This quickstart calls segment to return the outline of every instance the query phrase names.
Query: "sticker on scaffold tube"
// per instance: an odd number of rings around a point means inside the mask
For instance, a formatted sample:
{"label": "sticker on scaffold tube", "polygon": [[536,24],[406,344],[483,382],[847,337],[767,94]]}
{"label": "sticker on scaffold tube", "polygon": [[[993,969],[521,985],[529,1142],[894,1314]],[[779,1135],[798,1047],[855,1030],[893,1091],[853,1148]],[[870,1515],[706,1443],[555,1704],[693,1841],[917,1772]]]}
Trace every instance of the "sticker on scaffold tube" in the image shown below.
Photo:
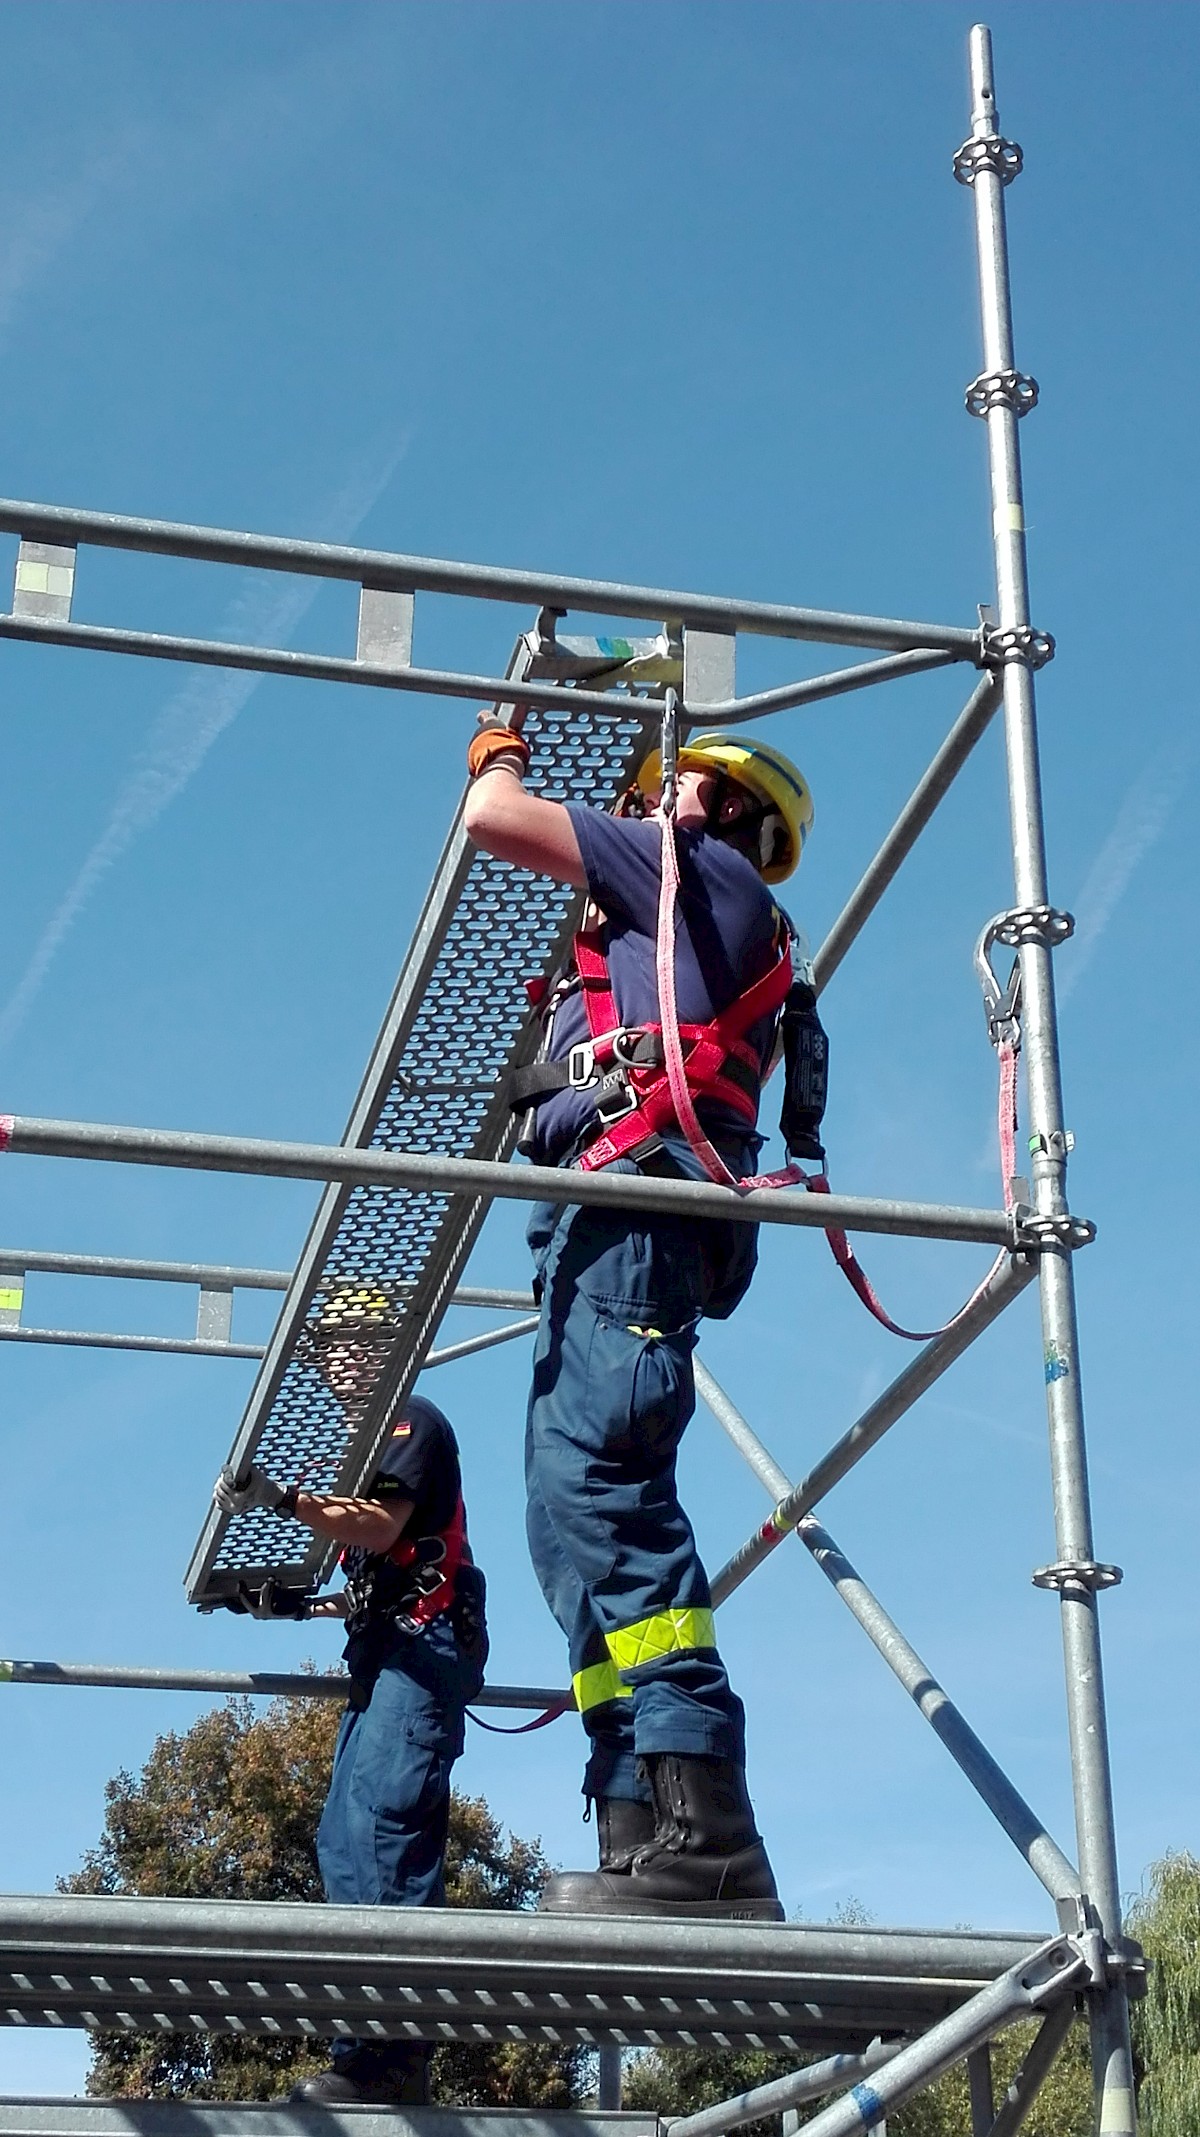
{"label": "sticker on scaffold tube", "polygon": [[868,2130],[882,2119],[884,2108],[880,2096],[872,2086],[861,2082],[853,2088],[848,2097],[854,2104],[862,2119],[863,2128]]}
{"label": "sticker on scaffold tube", "polygon": [[1070,1376],[1070,1365],[1068,1356],[1055,1341],[1046,1344],[1044,1352],[1044,1364],[1045,1380],[1047,1385]]}
{"label": "sticker on scaffold tube", "polygon": [[759,1532],[760,1539],[772,1547],[777,1544],[792,1530],[793,1524],[778,1506],[762,1525]]}

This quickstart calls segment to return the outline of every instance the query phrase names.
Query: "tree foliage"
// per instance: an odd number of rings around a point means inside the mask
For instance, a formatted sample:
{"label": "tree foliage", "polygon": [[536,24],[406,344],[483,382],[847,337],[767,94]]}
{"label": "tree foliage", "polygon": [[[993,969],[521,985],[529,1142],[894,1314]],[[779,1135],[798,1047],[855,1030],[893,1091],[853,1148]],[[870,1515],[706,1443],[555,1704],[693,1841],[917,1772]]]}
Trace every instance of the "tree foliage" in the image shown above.
{"label": "tree foliage", "polygon": [[1190,1853],[1170,1853],[1147,1872],[1147,1889],[1130,1910],[1128,1929],[1144,1947],[1150,1967],[1146,1998],[1133,2006],[1134,2045],[1140,2078],[1139,2110],[1146,2137],[1195,2137],[1200,2127],[1200,1863]]}
{"label": "tree foliage", "polygon": [[[333,1700],[280,1700],[256,1716],[248,1701],[229,1701],[201,1717],[188,1731],[160,1736],[139,1776],[121,1772],[107,1785],[104,1830],[77,1873],[60,1881],[61,1889],[78,1893],[312,1902],[323,1897],[314,1839],[329,1779],[340,1710]],[[104,2032],[96,2035],[88,2091],[99,2096],[267,2099],[286,2093],[297,2079],[324,2066],[327,2057],[299,2039],[176,2035],[146,2037]],[[584,2050],[510,2041],[502,2044],[447,2043],[436,2050],[431,2071],[432,2097],[464,2105],[569,2107],[583,2094],[587,2058]],[[447,1864],[448,1903],[473,1908],[521,1909],[534,1904],[549,1869],[538,1843],[505,1836],[483,1800],[453,1796]]]}

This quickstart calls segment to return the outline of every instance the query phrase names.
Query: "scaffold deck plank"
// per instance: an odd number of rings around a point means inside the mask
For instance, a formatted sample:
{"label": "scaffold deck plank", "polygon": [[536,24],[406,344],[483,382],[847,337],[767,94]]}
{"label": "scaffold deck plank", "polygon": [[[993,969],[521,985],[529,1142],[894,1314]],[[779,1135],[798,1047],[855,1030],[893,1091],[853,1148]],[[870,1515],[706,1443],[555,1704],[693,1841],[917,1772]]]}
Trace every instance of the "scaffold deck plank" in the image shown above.
{"label": "scaffold deck plank", "polygon": [[659,2124],[654,2114],[589,2108],[535,2111],[526,2109],[374,2106],[306,2107],[283,2100],[243,2102],[193,2100],[88,2100],[76,2098],[0,2098],[0,2137],[654,2137]]}
{"label": "scaffold deck plank", "polygon": [[908,2033],[933,2023],[1039,1946],[1039,1936],[504,1914],[454,1909],[392,1909],[71,1895],[0,1901],[0,2022],[14,2026],[94,2027],[127,2031],[480,2040],[751,2046],[789,2054],[818,2046],[863,2047],[878,2034]]}
{"label": "scaffold deck plank", "polygon": [[[284,1481],[304,1480],[312,1489],[354,1491],[373,1467],[392,1417],[418,1374],[487,1210],[487,1198],[389,1186],[332,1184],[324,1192],[232,1450],[239,1469],[255,1459]],[[551,968],[565,945],[578,903],[575,891],[474,849],[464,832],[459,810],[343,1139],[347,1146],[497,1160],[508,1156],[516,1133],[503,1093],[507,1073],[537,1041],[524,981]],[[630,697],[628,718],[533,708],[524,726],[533,753],[527,786],[550,798],[608,807],[627,782],[656,714],[644,699]],[[208,1512],[186,1581],[190,1601],[211,1607],[246,1581],[276,1580],[302,1586],[325,1578],[337,1554],[327,1541],[259,1509],[231,1518]],[[337,1394],[320,1371],[317,1344],[343,1316],[349,1325]],[[534,659],[522,638],[509,669],[518,683]]]}

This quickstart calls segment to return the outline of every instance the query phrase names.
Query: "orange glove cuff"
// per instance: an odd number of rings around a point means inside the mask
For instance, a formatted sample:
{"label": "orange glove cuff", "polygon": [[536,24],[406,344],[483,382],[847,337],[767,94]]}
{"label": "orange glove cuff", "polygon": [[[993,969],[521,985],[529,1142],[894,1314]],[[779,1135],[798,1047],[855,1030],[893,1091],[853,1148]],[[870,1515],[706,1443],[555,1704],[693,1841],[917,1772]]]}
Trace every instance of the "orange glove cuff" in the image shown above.
{"label": "orange glove cuff", "polygon": [[470,742],[467,754],[468,772],[475,778],[502,754],[517,755],[521,760],[523,769],[527,770],[530,762],[530,749],[523,737],[513,730],[503,727],[491,727],[477,733]]}

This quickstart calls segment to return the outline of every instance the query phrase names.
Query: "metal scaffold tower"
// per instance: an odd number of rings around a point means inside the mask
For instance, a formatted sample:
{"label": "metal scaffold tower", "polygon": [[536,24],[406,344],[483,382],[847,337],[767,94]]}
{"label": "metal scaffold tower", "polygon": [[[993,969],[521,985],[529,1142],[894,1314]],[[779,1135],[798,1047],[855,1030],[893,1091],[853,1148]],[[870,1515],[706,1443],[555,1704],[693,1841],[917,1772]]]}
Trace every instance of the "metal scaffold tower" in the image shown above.
{"label": "metal scaffold tower", "polygon": [[[320,1182],[320,1206],[294,1272],[0,1249],[0,1340],[136,1348],[262,1360],[230,1458],[327,1490],[361,1487],[419,1371],[530,1330],[531,1295],[464,1284],[464,1269],[493,1197],[991,1244],[997,1262],[964,1311],[924,1347],[801,1480],[789,1477],[701,1362],[697,1390],[767,1491],[773,1509],[712,1580],[719,1605],[793,1532],[851,1611],[1054,1902],[1053,1926],[1026,1936],[287,1905],[64,1896],[0,1899],[0,2015],[7,2024],[414,2039],[532,2039],[597,2044],[602,2059],[599,2108],[509,2119],[600,2136],[620,2109],[620,2049],[646,2043],[765,2047],[797,2061],[793,2075],[659,2128],[659,2137],[719,2137],[758,2116],[828,2099],[806,2127],[820,2137],[870,2130],[957,2062],[968,2065],[973,2137],[1007,2137],[1021,2125],[1080,2007],[1090,2024],[1097,2122],[1105,2137],[1136,2137],[1127,2000],[1140,1984],[1141,1955],[1122,1937],[1097,1602],[1120,1573],[1096,1558],[1090,1518],[1072,1261],[1093,1230],[1069,1208],[1052,956],[1072,924],[1049,900],[1033,683],[1054,642],[1030,621],[1018,428],[1038,389],[1014,364],[1004,190],[1021,169],[1021,150],[999,133],[988,30],[971,31],[971,130],[953,165],[974,203],[984,362],[965,399],[987,430],[997,596],[977,627],[934,625],[485,567],[22,503],[0,503],[0,530],[19,536],[13,603],[0,637],[527,707],[533,791],[605,809],[630,781],[673,691],[685,729],[734,724],[957,663],[979,672],[964,708],[814,957],[816,987],[827,985],[996,712],[1003,708],[1015,901],[985,929],[978,952],[991,1033],[1003,1061],[1025,1051],[1031,1163],[998,1210],[514,1166],[504,1079],[537,1045],[523,978],[553,965],[571,932],[577,894],[475,850],[456,817],[341,1144],[328,1146],[0,1115],[0,1150]],[[1040,1293],[1057,1559],[1034,1577],[1060,1598],[1078,1865],[1049,1833],[813,1512],[819,1503],[1018,1295],[1036,1281]],[[146,633],[72,620],[79,547],[174,556],[358,583],[358,642],[352,659]],[[198,1291],[195,1337],[121,1336],[27,1324],[23,1280],[31,1272],[152,1278]],[[0,2132],[22,2137],[242,2136],[259,2125],[312,2128],[312,2111],[284,2106],[2,2101]],[[209,1610],[251,1581],[319,1585],[335,1548],[267,1515],[208,1513],[186,1577],[189,1600]],[[415,596],[429,591],[534,609],[503,673],[476,676],[413,665]],[[344,1678],[7,1661],[8,1681],[341,1696]],[[871,658],[756,695],[736,696],[735,644],[744,633],[863,649]],[[337,1398],[316,1366],[314,1337],[354,1296],[355,1393]],[[284,1292],[281,1314],[265,1349],[233,1340],[231,1307],[239,1288]],[[988,2043],[1019,2018],[1039,2021],[1031,2049],[1004,2100],[994,2100]],[[509,1315],[480,1336],[438,1349],[438,1328],[451,1303]],[[570,1700],[552,1687],[489,1686],[482,1703],[551,1712]],[[654,625],[646,637],[560,635],[568,613]],[[412,2109],[413,2128],[434,2137],[447,2110]],[[1017,953],[1005,987],[991,970],[997,944]],[[373,2110],[320,2112],[363,2132]],[[654,2117],[624,2116],[631,2137],[654,2137]],[[487,2121],[455,2110],[456,2131]],[[378,1329],[360,1302],[380,1297]]]}

